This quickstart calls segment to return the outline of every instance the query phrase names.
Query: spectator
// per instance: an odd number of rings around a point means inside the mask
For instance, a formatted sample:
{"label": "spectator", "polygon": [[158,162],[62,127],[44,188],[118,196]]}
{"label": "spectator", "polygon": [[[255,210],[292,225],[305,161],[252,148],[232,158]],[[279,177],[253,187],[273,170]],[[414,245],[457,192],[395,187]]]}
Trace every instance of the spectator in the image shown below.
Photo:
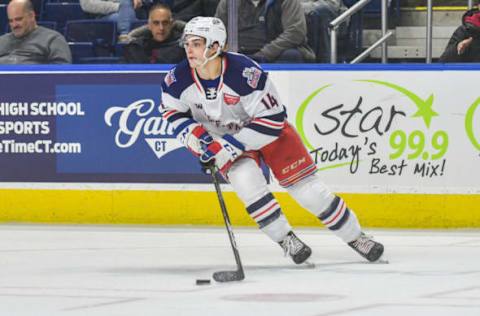
{"label": "spectator", "polygon": [[141,0],[80,0],[80,4],[83,11],[97,18],[110,21],[113,21],[117,23],[117,30],[119,34],[118,42],[124,42],[128,41],[128,34],[131,29],[131,23],[138,20],[137,17],[143,20],[146,16],[146,1],[145,3]]}
{"label": "spectator", "polygon": [[132,63],[142,64],[155,63],[163,63],[170,64],[177,63],[185,58],[185,50],[179,45],[185,23],[181,21],[173,20],[171,11],[169,7],[163,4],[157,4],[150,9],[148,21],[148,25],[134,30],[128,36],[132,39],[124,48],[125,63]]}
{"label": "spectator", "polygon": [[444,63],[451,62],[480,62],[480,12],[478,7],[466,12],[462,17],[462,25],[457,28],[450,39],[444,52],[440,57],[439,61]]}
{"label": "spectator", "polygon": [[[306,15],[308,32],[309,43],[315,53],[317,62],[325,63],[330,61],[330,51],[331,53],[330,41],[329,24],[347,9],[342,0],[301,0],[301,3]],[[340,32],[345,32],[349,23],[345,23],[340,26]]]}
{"label": "spectator", "polygon": [[[237,0],[238,24],[238,33],[239,53],[246,54],[258,62],[298,63],[315,61],[315,55],[311,48],[307,45],[307,33],[305,16],[303,8],[298,0],[279,0],[275,1],[255,0]],[[228,26],[228,21],[227,0],[220,0],[217,8],[216,15],[219,18]]]}
{"label": "spectator", "polygon": [[7,8],[7,14],[11,32],[0,37],[0,64],[64,64],[72,62],[71,52],[65,38],[58,32],[37,25],[33,6],[30,0],[11,0]]}

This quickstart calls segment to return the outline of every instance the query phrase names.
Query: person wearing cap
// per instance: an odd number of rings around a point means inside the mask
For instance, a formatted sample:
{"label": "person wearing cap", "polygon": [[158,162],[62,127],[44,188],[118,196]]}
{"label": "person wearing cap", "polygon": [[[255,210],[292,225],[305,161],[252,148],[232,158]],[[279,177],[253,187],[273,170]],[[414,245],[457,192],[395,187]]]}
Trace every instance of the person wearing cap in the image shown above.
{"label": "person wearing cap", "polygon": [[467,11],[462,17],[462,24],[455,31],[449,41],[445,50],[439,59],[439,62],[445,63],[454,62],[460,63],[467,62],[480,62],[480,11],[478,7]]}
{"label": "person wearing cap", "polygon": [[245,55],[226,51],[226,31],[222,20],[212,17],[195,17],[186,24],[182,37],[187,58],[172,68],[166,75],[161,85],[162,89],[159,111],[171,127],[176,138],[197,157],[205,170],[219,171],[232,187],[244,205],[249,216],[268,237],[283,248],[284,254],[298,264],[304,263],[312,254],[312,250],[294,232],[276,199],[269,189],[260,165],[262,159],[280,184],[293,198],[314,215],[332,232],[367,260],[372,262],[379,260],[384,251],[384,246],[362,232],[358,219],[342,198],[330,191],[322,182],[316,165],[295,129],[287,120],[286,108],[269,74],[257,63]]}

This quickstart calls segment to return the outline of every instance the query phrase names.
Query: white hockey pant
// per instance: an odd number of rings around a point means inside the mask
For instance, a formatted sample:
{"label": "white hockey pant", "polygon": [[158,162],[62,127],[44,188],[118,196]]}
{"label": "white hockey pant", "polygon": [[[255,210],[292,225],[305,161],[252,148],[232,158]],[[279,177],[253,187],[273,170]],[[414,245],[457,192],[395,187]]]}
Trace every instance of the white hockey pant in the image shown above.
{"label": "white hockey pant", "polygon": [[280,205],[269,190],[267,184],[266,180],[261,170],[253,159],[248,158],[244,158],[235,162],[228,172],[229,181],[233,187],[237,195],[242,201],[246,207],[249,214],[254,221],[259,225],[260,229],[274,241],[278,242],[282,241],[287,234],[292,229],[286,218],[281,210]]}

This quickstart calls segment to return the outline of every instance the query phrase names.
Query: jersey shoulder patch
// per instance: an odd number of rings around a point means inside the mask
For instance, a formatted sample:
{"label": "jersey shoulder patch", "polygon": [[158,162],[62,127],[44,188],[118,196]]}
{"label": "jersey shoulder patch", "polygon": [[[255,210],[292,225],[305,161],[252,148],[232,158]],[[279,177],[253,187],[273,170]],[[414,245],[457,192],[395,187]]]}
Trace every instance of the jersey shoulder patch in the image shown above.
{"label": "jersey shoulder patch", "polygon": [[241,96],[247,95],[257,90],[263,90],[267,79],[267,73],[256,63],[245,55],[234,53],[226,53],[227,63],[227,68],[224,74],[224,83],[231,88]]}
{"label": "jersey shoulder patch", "polygon": [[187,60],[184,60],[171,69],[166,75],[162,83],[162,91],[169,94],[175,98],[179,98],[182,92],[194,83],[193,79],[191,75],[191,71],[189,66]]}

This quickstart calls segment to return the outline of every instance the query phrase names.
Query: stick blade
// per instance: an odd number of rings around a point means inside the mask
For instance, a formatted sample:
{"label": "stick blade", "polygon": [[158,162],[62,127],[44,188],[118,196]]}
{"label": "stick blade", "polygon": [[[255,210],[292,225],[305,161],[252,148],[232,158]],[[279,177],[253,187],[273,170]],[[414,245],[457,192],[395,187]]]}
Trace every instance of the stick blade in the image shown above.
{"label": "stick blade", "polygon": [[213,275],[213,279],[217,282],[225,282],[240,281],[244,279],[245,277],[243,271],[239,270],[237,271],[222,271],[214,272]]}

